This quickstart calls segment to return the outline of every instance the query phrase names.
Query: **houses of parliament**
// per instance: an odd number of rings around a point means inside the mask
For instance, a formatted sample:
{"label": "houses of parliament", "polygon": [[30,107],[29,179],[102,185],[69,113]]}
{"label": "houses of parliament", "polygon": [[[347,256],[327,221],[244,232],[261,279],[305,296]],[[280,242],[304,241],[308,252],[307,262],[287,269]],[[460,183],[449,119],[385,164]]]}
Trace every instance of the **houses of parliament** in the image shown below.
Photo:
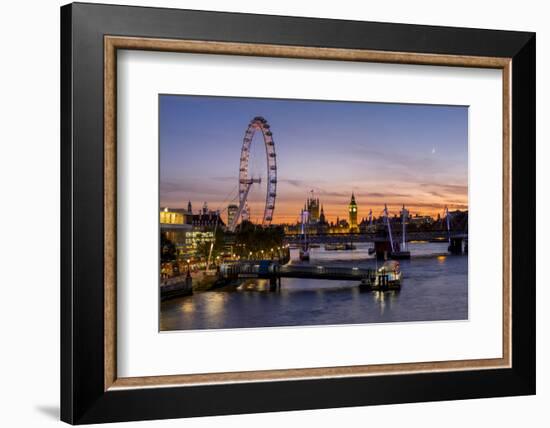
{"label": "houses of parliament", "polygon": [[[343,218],[337,217],[335,222],[328,222],[326,218],[323,205],[320,202],[319,198],[307,198],[304,204],[302,211],[301,219],[306,219],[309,234],[324,233],[355,233],[359,232],[361,228],[366,228],[369,224],[364,218],[359,224],[358,219],[358,206],[355,199],[354,193],[352,192],[350,201],[347,208],[348,212],[347,218]],[[285,232],[290,234],[299,232],[301,228],[301,222],[295,226],[287,226]]]}

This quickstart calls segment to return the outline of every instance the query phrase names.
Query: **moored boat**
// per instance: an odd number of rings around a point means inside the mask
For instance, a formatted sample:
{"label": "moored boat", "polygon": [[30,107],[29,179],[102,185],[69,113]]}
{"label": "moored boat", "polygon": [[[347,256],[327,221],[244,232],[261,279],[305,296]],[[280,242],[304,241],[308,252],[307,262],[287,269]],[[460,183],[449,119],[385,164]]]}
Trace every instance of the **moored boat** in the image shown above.
{"label": "moored boat", "polygon": [[390,290],[398,290],[401,286],[402,274],[399,262],[395,260],[389,260],[384,263],[383,266],[378,269],[373,276],[366,278],[362,281],[360,286],[369,290],[377,290],[381,291]]}

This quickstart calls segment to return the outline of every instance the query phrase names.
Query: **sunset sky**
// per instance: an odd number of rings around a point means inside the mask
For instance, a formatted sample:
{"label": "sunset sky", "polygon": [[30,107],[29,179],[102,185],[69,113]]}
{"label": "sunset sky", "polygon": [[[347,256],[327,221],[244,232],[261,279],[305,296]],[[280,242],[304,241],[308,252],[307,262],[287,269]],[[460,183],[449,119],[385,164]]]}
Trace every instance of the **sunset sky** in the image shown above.
{"label": "sunset sky", "polygon": [[[322,202],[328,222],[347,217],[347,205],[353,190],[358,206],[358,218],[367,217],[370,208],[377,217],[386,202],[391,213],[397,213],[403,203],[413,213],[435,215],[443,212],[445,204],[451,209],[468,209],[468,108],[463,106],[445,106],[216,97],[161,95],[159,100],[160,138],[160,207],[185,207],[190,199],[196,212],[206,201],[210,209],[225,210],[229,203],[238,203],[238,179],[240,152],[244,133],[251,119],[263,115],[271,126],[277,155],[278,183],[274,223],[296,222],[305,200],[312,192]],[[256,132],[251,151],[251,175],[263,177],[262,183],[254,185],[250,194],[251,218],[261,220],[265,198],[266,157],[261,135]]]}

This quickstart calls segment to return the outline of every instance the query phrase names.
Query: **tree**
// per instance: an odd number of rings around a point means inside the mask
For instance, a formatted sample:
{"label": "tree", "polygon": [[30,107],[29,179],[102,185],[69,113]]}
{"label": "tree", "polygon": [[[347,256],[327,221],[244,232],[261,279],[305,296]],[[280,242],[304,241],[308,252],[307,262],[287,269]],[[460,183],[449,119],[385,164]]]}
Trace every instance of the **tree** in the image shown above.
{"label": "tree", "polygon": [[[215,234],[214,240],[214,244],[212,248],[211,256],[213,260],[223,252],[225,239],[225,235],[222,229],[218,227]],[[212,241],[206,241],[206,240],[197,244],[197,255],[207,261],[210,251],[212,245]]]}
{"label": "tree", "polygon": [[256,253],[262,250],[267,252],[272,248],[276,248],[283,245],[284,232],[284,228],[280,226],[267,227],[259,226],[247,221],[243,221],[237,230],[235,236],[235,243],[240,255],[246,257],[251,252]]}
{"label": "tree", "polygon": [[161,262],[168,262],[176,260],[177,253],[176,248],[174,244],[167,236],[165,232],[161,232]]}

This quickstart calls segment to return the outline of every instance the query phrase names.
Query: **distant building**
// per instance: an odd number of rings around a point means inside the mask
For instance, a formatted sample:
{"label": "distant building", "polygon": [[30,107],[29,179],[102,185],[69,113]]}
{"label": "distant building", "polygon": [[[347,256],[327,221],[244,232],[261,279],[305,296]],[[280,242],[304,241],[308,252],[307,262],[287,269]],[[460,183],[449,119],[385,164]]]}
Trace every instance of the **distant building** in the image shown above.
{"label": "distant building", "polygon": [[193,214],[190,200],[187,205],[187,209],[183,208],[164,208],[160,213],[160,223],[165,225],[172,224],[183,224],[193,226],[193,228],[201,228],[201,229],[219,226],[225,226],[225,224],[221,218],[219,211],[209,211],[206,201],[198,214]]}
{"label": "distant building", "polygon": [[349,217],[349,224],[350,232],[356,232],[359,230],[358,227],[357,217],[358,217],[357,209],[357,205],[355,199],[353,191],[352,193],[351,200],[349,206],[348,205]]}
{"label": "distant building", "polygon": [[347,220],[343,219],[338,219],[337,217],[336,227],[339,228],[342,233],[345,233],[349,231],[350,227],[350,226]]}
{"label": "distant building", "polygon": [[206,212],[201,210],[200,214],[192,214],[191,208],[189,202],[188,209],[175,209],[165,208],[160,211],[160,228],[165,237],[173,243],[176,248],[177,258],[182,259],[188,257],[193,257],[197,255],[197,249],[200,244],[213,241],[214,237],[214,230],[216,226],[221,227],[225,226],[224,222],[221,220],[219,212],[206,210]]}
{"label": "distant building", "polygon": [[361,222],[359,224],[359,231],[362,233],[374,233],[376,230],[376,225],[373,221],[371,216],[370,218],[362,218]]}
{"label": "distant building", "polygon": [[324,209],[322,205],[321,204],[321,209],[319,217],[319,223],[323,225],[325,225],[327,224],[324,212]]}
{"label": "distant building", "polygon": [[165,237],[173,243],[176,248],[177,259],[183,259],[197,256],[197,250],[200,244],[214,241],[214,232],[211,230],[196,230],[193,226],[185,224],[161,224],[161,233],[163,233]]}
{"label": "distant building", "polygon": [[186,216],[182,213],[177,210],[170,210],[169,208],[165,208],[160,211],[160,224],[186,224]]}
{"label": "distant building", "polygon": [[421,225],[428,225],[432,224],[434,221],[433,217],[427,216],[421,216],[417,214],[409,218],[409,222],[410,224]]}
{"label": "distant building", "polygon": [[238,206],[234,204],[230,204],[227,208],[227,225],[230,226],[233,222],[237,214],[238,210]]}
{"label": "distant building", "polygon": [[193,255],[197,255],[197,249],[200,244],[209,243],[214,241],[214,235],[213,231],[200,231],[194,230],[187,233],[186,236],[186,247],[188,248],[189,254]]}
{"label": "distant building", "polygon": [[305,205],[304,210],[309,212],[309,224],[313,224],[318,222],[320,217],[320,206],[319,199],[317,198],[308,198]]}
{"label": "distant building", "polygon": [[219,212],[213,212],[211,211],[207,213],[195,214],[192,217],[192,223],[193,227],[197,228],[213,228],[217,226],[222,227],[226,225],[221,218]]}

